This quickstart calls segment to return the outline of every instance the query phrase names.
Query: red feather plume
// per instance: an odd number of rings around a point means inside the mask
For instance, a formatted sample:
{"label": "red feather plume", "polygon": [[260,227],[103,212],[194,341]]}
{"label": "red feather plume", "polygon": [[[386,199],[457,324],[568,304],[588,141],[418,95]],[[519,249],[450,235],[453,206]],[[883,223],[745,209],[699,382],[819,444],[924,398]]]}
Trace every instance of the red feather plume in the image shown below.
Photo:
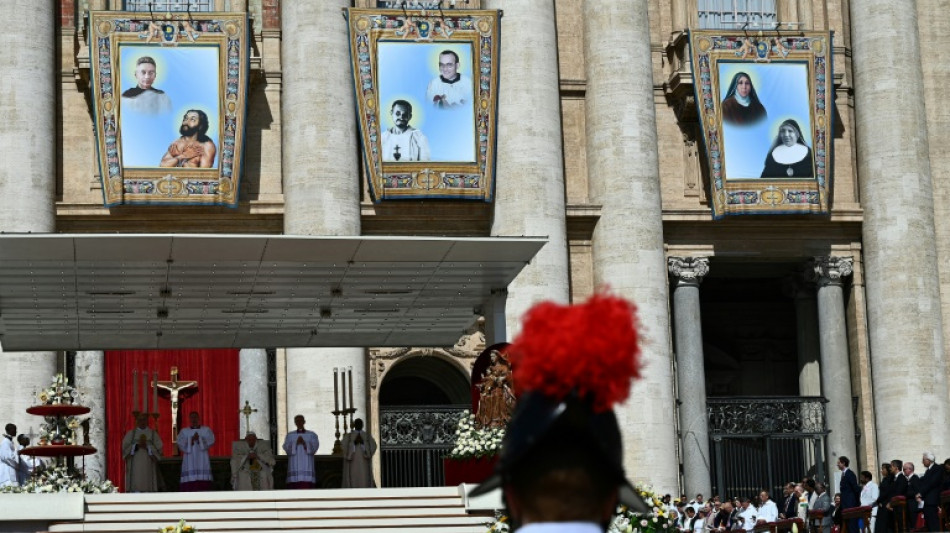
{"label": "red feather plume", "polygon": [[633,379],[640,378],[640,354],[634,304],[622,298],[598,293],[582,304],[565,306],[549,302],[538,303],[526,313],[522,330],[509,349],[512,365],[516,373],[515,386],[519,394],[530,391],[536,391],[559,400],[575,389],[580,397],[589,397],[595,412],[605,412],[628,397]]}

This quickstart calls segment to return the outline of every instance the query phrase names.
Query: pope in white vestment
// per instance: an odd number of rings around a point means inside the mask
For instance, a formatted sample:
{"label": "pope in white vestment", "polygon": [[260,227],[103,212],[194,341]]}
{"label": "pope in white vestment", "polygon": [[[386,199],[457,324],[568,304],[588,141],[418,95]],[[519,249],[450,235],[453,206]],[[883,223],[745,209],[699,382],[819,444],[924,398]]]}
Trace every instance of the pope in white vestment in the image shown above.
{"label": "pope in white vestment", "polygon": [[125,492],[158,492],[158,475],[157,462],[162,456],[162,441],[156,431],[148,426],[148,414],[140,413],[136,420],[137,426],[125,435],[122,442],[122,452],[125,463]]}
{"label": "pope in white vestment", "polygon": [[316,480],[313,456],[319,448],[319,440],[315,432],[304,429],[305,421],[303,415],[296,415],[294,421],[297,429],[286,436],[283,447],[288,456],[287,489],[300,489],[315,488]]}
{"label": "pope in white vestment", "polygon": [[353,425],[354,429],[345,435],[342,441],[342,447],[344,459],[342,482],[342,488],[371,488],[376,486],[373,476],[371,459],[377,448],[377,444],[371,435],[363,430],[363,423],[361,419],[356,419]]}
{"label": "pope in white vestment", "polygon": [[270,446],[267,441],[258,440],[255,432],[248,432],[244,440],[235,441],[232,446],[231,470],[232,474],[232,487],[236,491],[273,490],[273,468],[276,462]]}
{"label": "pope in white vestment", "polygon": [[196,411],[189,414],[190,422],[190,427],[184,429],[178,434],[177,444],[183,455],[180,485],[179,490],[185,492],[211,491],[213,478],[212,476],[209,450],[216,440],[210,428],[201,425],[199,416]]}
{"label": "pope in white vestment", "polygon": [[19,466],[19,457],[16,444],[14,440],[16,433],[16,426],[12,424],[6,424],[5,433],[0,441],[0,487],[9,486],[18,486],[17,474]]}

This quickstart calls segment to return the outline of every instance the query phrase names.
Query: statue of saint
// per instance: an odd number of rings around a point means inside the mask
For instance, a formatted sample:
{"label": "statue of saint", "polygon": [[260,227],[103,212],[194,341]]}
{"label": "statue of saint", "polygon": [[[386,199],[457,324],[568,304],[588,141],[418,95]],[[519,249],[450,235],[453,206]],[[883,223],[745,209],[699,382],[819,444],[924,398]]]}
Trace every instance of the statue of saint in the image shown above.
{"label": "statue of saint", "polygon": [[491,363],[484,373],[480,382],[477,386],[480,395],[476,417],[476,422],[482,427],[505,427],[515,407],[515,397],[513,393],[513,386],[511,366],[507,356],[497,351],[491,351]]}

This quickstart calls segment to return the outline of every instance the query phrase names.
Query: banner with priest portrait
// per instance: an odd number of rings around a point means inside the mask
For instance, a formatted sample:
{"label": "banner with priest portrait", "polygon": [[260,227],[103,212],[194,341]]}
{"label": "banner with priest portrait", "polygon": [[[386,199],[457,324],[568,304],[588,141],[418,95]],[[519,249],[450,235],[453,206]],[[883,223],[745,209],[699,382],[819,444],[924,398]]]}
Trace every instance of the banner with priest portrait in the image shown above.
{"label": "banner with priest portrait", "polygon": [[375,202],[393,199],[446,198],[491,201],[494,187],[496,129],[498,41],[498,12],[473,10],[381,9],[348,9],[352,67],[365,170],[371,195]]}
{"label": "banner with priest portrait", "polygon": [[91,13],[92,88],[98,155],[105,205],[134,204],[161,205],[237,205],[243,146],[248,58],[247,15],[220,13],[158,13],[101,11]]}

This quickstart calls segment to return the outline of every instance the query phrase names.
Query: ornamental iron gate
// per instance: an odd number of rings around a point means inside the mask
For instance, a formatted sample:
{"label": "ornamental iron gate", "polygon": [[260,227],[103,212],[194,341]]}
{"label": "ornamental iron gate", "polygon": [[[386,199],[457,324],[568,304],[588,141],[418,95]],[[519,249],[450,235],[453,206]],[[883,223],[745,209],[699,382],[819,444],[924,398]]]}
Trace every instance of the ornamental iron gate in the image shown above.
{"label": "ornamental iron gate", "polygon": [[825,397],[729,397],[725,398],[707,398],[707,410],[709,425],[713,493],[726,497],[754,496],[763,489],[768,489],[771,494],[781,494],[784,483],[800,481],[806,475],[823,482],[826,467],[823,455],[824,438],[828,433],[825,420]]}
{"label": "ornamental iron gate", "polygon": [[455,444],[458,421],[462,413],[471,407],[466,405],[430,406],[401,406],[381,407],[380,418],[381,487],[431,487],[444,485],[443,457],[451,451]]}

